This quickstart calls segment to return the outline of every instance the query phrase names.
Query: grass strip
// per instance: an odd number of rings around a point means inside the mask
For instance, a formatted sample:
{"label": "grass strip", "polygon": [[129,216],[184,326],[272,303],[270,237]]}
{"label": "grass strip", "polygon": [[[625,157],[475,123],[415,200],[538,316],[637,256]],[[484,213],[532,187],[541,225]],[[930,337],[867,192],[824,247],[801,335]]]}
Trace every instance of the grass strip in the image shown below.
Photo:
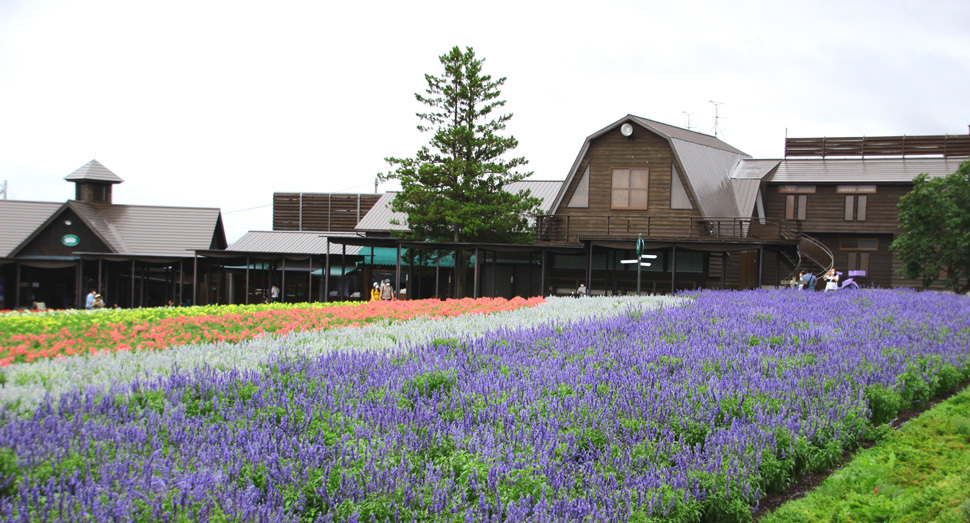
{"label": "grass strip", "polygon": [[963,522],[970,522],[970,387],[912,420],[897,431],[887,430],[874,447],[860,451],[848,465],[833,474],[804,498],[787,503],[774,512],[760,519],[760,523],[801,522]]}

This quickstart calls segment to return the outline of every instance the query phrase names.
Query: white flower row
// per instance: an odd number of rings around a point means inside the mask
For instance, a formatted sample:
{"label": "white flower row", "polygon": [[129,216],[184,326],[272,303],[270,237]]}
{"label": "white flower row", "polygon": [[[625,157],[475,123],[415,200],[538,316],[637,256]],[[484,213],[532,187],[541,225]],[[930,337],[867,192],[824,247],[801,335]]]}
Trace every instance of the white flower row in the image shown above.
{"label": "white flower row", "polygon": [[105,388],[169,375],[176,368],[184,371],[204,367],[247,370],[259,368],[277,354],[300,355],[324,354],[333,351],[387,351],[402,350],[440,338],[475,337],[499,329],[524,327],[545,323],[568,323],[585,318],[618,316],[634,305],[645,307],[675,306],[684,302],[686,298],[670,297],[613,297],[563,298],[549,297],[545,303],[538,306],[485,315],[475,314],[444,318],[418,318],[398,323],[380,322],[357,328],[344,328],[296,333],[281,336],[269,335],[238,343],[222,342],[179,346],[164,350],[129,352],[110,352],[92,356],[79,356],[14,365],[2,370],[6,383],[0,386],[0,405],[29,410],[40,404],[48,393],[56,397],[66,392],[88,387]]}

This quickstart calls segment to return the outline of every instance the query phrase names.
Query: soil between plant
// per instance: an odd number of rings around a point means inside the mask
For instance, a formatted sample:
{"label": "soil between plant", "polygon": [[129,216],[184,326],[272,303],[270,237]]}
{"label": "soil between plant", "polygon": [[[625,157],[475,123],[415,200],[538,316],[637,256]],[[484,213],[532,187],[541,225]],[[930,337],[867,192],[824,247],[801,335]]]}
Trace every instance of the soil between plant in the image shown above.
{"label": "soil between plant", "polygon": [[[844,452],[841,460],[834,466],[822,472],[804,474],[785,491],[768,495],[760,501],[758,508],[753,513],[753,520],[756,521],[772,512],[789,501],[802,498],[823,483],[825,479],[851,461],[857,452],[863,449],[873,447],[876,443],[867,441],[861,443],[859,447]],[[889,424],[896,431],[906,424],[909,420],[918,416],[925,411],[932,409],[937,404],[946,400],[962,391],[969,385],[965,382],[959,385],[946,395],[935,397],[919,408],[908,409],[899,413]]]}

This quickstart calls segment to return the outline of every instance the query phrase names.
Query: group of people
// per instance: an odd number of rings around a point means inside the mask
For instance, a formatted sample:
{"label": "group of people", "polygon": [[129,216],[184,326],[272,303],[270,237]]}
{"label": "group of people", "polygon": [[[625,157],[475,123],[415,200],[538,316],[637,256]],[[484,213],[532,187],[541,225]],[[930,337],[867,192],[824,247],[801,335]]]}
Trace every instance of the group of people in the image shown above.
{"label": "group of people", "polygon": [[[812,272],[800,271],[796,282],[792,282],[796,285],[800,285],[801,289],[806,290],[815,291],[818,279]],[[839,275],[834,268],[828,270],[822,278],[825,284],[824,291],[839,290]]]}
{"label": "group of people", "polygon": [[92,289],[86,297],[85,304],[85,309],[101,309],[105,307],[105,304],[102,295],[98,293],[96,289]]}
{"label": "group of people", "polygon": [[370,301],[388,301],[396,299],[393,288],[389,279],[385,279],[382,283],[374,282],[371,291],[371,296]]}

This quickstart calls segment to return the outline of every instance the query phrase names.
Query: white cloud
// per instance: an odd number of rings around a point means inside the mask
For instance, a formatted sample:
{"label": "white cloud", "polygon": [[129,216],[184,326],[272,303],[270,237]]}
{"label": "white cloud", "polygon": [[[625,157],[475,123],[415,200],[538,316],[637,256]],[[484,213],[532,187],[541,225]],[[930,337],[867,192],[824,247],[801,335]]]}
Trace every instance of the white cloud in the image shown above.
{"label": "white cloud", "polygon": [[72,186],[60,179],[94,157],[127,181],[116,190],[116,202],[221,207],[231,241],[249,229],[270,229],[273,191],[372,192],[375,175],[387,169],[384,156],[411,156],[428,138],[415,130],[419,107],[412,94],[424,90],[423,74],[441,72],[437,57],[454,45],[474,47],[489,74],[508,77],[503,94],[514,117],[507,130],[521,142],[515,154],[528,158],[537,178],[563,179],[585,137],[628,113],[685,127],[687,111],[696,131],[713,132],[713,100],[721,102],[721,138],[756,157],[781,157],[786,129],[791,136],[965,133],[970,122],[970,32],[970,5],[963,1],[916,4],[901,2],[762,3],[758,2],[511,2],[329,3],[291,0],[273,3],[177,0],[157,5],[117,0],[7,0],[0,7],[0,179],[9,180],[11,198],[56,201],[71,197]]}

